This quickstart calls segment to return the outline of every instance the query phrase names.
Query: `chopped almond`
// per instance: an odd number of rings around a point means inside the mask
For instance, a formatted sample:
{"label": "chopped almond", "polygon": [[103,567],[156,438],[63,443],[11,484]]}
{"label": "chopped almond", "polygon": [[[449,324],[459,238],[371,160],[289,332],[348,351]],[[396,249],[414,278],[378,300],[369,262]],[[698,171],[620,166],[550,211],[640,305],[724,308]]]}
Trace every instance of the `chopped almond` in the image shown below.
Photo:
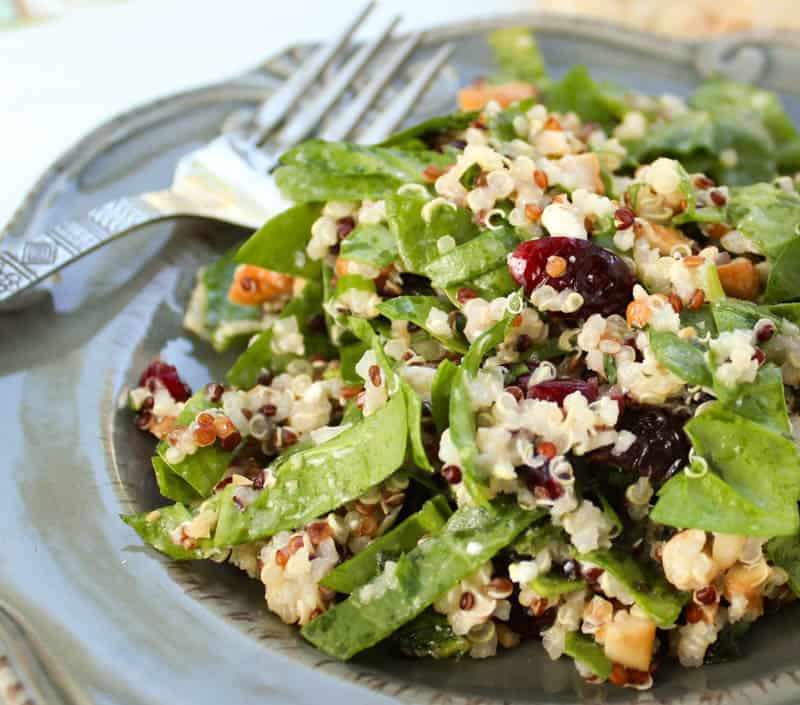
{"label": "chopped almond", "polygon": [[234,278],[227,297],[231,302],[243,305],[255,305],[287,295],[292,293],[294,281],[293,277],[252,265],[241,265],[235,271]]}
{"label": "chopped almond", "polygon": [[746,300],[756,300],[760,290],[760,279],[757,269],[749,259],[740,256],[729,263],[718,267],[719,278],[726,295]]}
{"label": "chopped almond", "polygon": [[518,101],[536,96],[536,88],[531,84],[519,81],[513,81],[508,83],[497,85],[493,85],[483,82],[475,83],[460,90],[458,96],[459,107],[464,111],[474,111],[483,109],[489,102],[494,101],[504,108]]}
{"label": "chopped almond", "polygon": [[684,235],[678,229],[668,226],[657,224],[642,223],[640,227],[636,228],[636,234],[645,237],[649,245],[659,250],[660,253],[665,256],[670,256],[674,251],[677,246],[691,247],[692,241]]}
{"label": "chopped almond", "polygon": [[555,162],[565,172],[571,174],[574,178],[575,188],[582,188],[597,194],[604,194],[605,190],[601,175],[600,163],[597,154],[592,151],[577,155],[566,155]]}
{"label": "chopped almond", "polygon": [[604,652],[609,659],[626,667],[642,671],[649,671],[657,625],[650,619],[634,616],[626,612],[618,612],[613,621],[607,624],[604,636]]}
{"label": "chopped almond", "polygon": [[626,311],[626,318],[629,325],[634,328],[642,328],[647,325],[652,315],[652,311],[645,300],[641,299],[632,301],[628,305]]}

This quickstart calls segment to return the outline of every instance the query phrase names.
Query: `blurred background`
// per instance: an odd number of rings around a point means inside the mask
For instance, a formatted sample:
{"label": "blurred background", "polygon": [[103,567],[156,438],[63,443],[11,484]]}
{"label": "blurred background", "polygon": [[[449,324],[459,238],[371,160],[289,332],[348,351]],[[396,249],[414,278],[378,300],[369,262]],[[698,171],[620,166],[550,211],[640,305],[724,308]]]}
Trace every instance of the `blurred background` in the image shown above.
{"label": "blurred background", "polygon": [[[288,44],[322,38],[364,2],[360,0],[157,0],[0,0],[0,153],[3,157],[0,196],[0,227],[8,221],[30,187],[47,166],[82,135],[115,114],[159,96],[227,77],[251,67]],[[382,0],[373,21],[394,11],[404,14],[404,28],[418,28],[484,16],[538,10],[584,13],[635,25],[649,31],[697,38],[727,32],[769,28],[800,29],[800,0],[543,0],[461,0],[456,5],[448,0]]]}

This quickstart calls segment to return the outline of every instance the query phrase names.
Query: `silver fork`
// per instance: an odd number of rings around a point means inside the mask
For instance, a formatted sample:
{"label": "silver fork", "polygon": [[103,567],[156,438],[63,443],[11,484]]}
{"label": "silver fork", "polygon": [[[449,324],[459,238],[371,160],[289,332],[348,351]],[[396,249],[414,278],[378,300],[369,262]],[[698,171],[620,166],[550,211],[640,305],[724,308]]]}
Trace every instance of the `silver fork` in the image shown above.
{"label": "silver fork", "polygon": [[[291,114],[304,96],[313,91],[324,71],[349,48],[351,37],[376,5],[371,1],[329,42],[319,48],[259,107],[250,123],[219,136],[205,146],[183,157],[178,163],[169,189],[119,198],[99,206],[80,219],[64,222],[16,248],[0,248],[0,304],[35,286],[64,267],[123,235],[156,222],[186,217],[199,218],[255,228],[285,205],[269,173],[283,151],[315,133],[322,121],[390,39],[400,17],[393,18],[376,36],[353,52],[314,98]],[[420,32],[403,39],[382,62],[352,102],[334,115],[319,136],[329,141],[351,138],[369,110],[421,41]],[[450,44],[440,47],[365,130],[359,132],[354,141],[365,144],[376,143],[390,134],[407,116],[453,50]]]}

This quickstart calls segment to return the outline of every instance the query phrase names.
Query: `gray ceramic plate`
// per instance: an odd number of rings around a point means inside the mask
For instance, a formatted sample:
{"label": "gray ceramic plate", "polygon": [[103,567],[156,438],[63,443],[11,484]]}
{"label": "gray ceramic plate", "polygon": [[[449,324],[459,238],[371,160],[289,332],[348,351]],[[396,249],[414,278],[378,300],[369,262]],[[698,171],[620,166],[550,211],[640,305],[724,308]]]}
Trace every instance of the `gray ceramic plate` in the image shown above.
{"label": "gray ceramic plate", "polygon": [[[691,671],[663,668],[656,690],[646,693],[583,686],[569,663],[551,663],[534,643],[495,659],[454,664],[402,660],[374,651],[346,665],[326,659],[266,612],[258,584],[225,566],[171,564],[144,547],[117,513],[154,506],[157,498],[147,461],[152,445],[116,407],[121,389],[156,354],[176,363],[194,386],[220,375],[226,363],[181,330],[181,315],[195,270],[242,234],[185,223],[155,228],[128,238],[68,269],[47,297],[25,312],[0,314],[0,690],[18,703],[144,705],[237,703],[241,705],[437,703],[441,704],[606,702],[671,703],[796,703],[800,698],[800,613],[792,610],[757,624],[740,662]],[[703,74],[722,69],[782,91],[793,117],[800,118],[798,86],[800,51],[791,38],[750,35],[707,45],[677,43],[599,24],[541,16],[448,27],[430,33],[427,51],[447,36],[458,45],[448,72],[440,79],[416,117],[449,109],[455,87],[485,72],[491,60],[484,39],[488,28],[522,21],[537,28],[545,55],[557,74],[576,61],[590,64],[595,75],[648,91],[687,93]],[[116,118],[83,140],[50,169],[22,206],[6,237],[22,238],[116,196],[166,186],[177,157],[210,138],[233,109],[246,109],[295,64],[299,50],[288,52],[238,80],[162,100]]]}

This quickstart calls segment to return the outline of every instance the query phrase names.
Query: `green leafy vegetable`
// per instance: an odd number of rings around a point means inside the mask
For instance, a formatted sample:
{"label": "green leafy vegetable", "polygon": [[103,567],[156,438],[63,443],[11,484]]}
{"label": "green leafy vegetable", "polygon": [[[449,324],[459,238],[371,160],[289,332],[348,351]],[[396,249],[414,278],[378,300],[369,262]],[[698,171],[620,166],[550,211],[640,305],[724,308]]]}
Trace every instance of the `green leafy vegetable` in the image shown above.
{"label": "green leafy vegetable", "polygon": [[458,450],[465,487],[476,504],[488,507],[487,490],[478,470],[477,464],[476,419],[468,383],[475,375],[484,357],[503,340],[512,317],[509,315],[479,336],[472,345],[453,378],[450,394],[449,415],[449,428],[452,442]]}
{"label": "green leafy vegetable", "polygon": [[682,338],[671,332],[650,330],[650,344],[656,358],[661,365],[692,385],[711,387],[713,383],[711,372],[701,349],[691,342]]}
{"label": "green leafy vegetable", "polygon": [[388,564],[382,573],[347,599],[316,618],[302,629],[303,636],[316,646],[333,657],[345,660],[381,641],[398,628],[412,620],[461,579],[472,573],[499,550],[512,541],[527,525],[540,516],[541,512],[524,510],[513,500],[494,504],[492,510],[476,507],[461,507],[449,520],[443,530],[398,559],[397,564]]}
{"label": "green leafy vegetable", "polygon": [[375,224],[373,225],[360,225],[353,230],[350,235],[341,242],[340,253],[343,259],[364,263],[380,269],[392,264],[398,255],[396,242],[386,225]]}
{"label": "green leafy vegetable", "polygon": [[337,436],[319,445],[294,454],[280,464],[276,472],[276,485],[263,490],[243,512],[233,501],[223,500],[214,540],[216,546],[224,547],[269,537],[278,531],[296,528],[357,497],[386,478],[403,464],[407,440],[406,408],[404,394],[395,394],[386,405]]}
{"label": "green leafy vegetable", "polygon": [[241,246],[236,255],[236,263],[250,264],[289,275],[308,277],[318,276],[320,264],[307,257],[305,250],[311,234],[311,227],[320,215],[321,205],[317,203],[304,203],[283,211],[268,221]]}
{"label": "green leafy vegetable", "polygon": [[435,286],[443,288],[468,280],[495,269],[502,264],[520,242],[512,230],[504,228],[482,233],[473,239],[457,247],[453,250],[431,261],[425,269],[425,273],[429,276]]}
{"label": "green leafy vegetable", "polygon": [[490,134],[498,140],[502,142],[510,142],[519,137],[513,123],[517,117],[525,115],[538,101],[534,98],[527,98],[517,102],[505,109],[490,117],[488,124]]}
{"label": "green leafy vegetable", "polygon": [[800,237],[788,244],[777,258],[770,272],[764,297],[765,303],[777,303],[796,300],[800,297]]}
{"label": "green leafy vegetable", "polygon": [[689,421],[685,429],[697,453],[703,457],[709,466],[708,473],[696,472],[700,477],[690,477],[685,472],[674,476],[659,491],[659,500],[650,515],[653,520],[666,525],[742,535],[768,537],[796,533],[800,524],[796,502],[800,494],[800,460],[794,442],[717,404]]}
{"label": "green leafy vegetable", "polygon": [[378,146],[385,147],[395,147],[405,150],[413,150],[428,149],[431,142],[439,141],[444,136],[464,130],[479,116],[478,111],[472,112],[461,112],[432,118],[415,125],[392,136]]}
{"label": "green leafy vegetable", "polygon": [[800,197],[766,183],[759,183],[732,189],[728,203],[728,217],[732,225],[754,244],[763,255],[776,259],[788,245],[797,239],[800,232]]}
{"label": "green leafy vegetable", "polygon": [[777,94],[748,84],[726,79],[717,79],[704,82],[688,101],[692,107],[714,113],[731,112],[753,112],[757,114],[777,144],[783,144],[796,138],[797,131],[791,119],[785,111]]}
{"label": "green leafy vegetable", "polygon": [[275,180],[285,197],[299,203],[313,201],[378,199],[391,195],[401,186],[407,183],[425,183],[423,172],[427,165],[448,166],[454,159],[446,154],[430,151],[417,151],[413,152],[384,147],[371,147],[339,142],[326,142],[318,140],[311,140],[292,148],[281,157],[281,166],[274,172]]}
{"label": "green leafy vegetable", "polygon": [[535,40],[533,33],[526,27],[509,27],[491,32],[488,37],[498,69],[492,78],[499,83],[515,80],[533,83],[541,87],[545,87],[549,79],[547,66]]}
{"label": "green leafy vegetable", "polygon": [[[161,441],[156,450],[164,463],[198,493],[202,497],[207,497],[223,476],[234,454],[224,450],[216,444],[198,448],[195,453],[186,456],[181,462],[170,464],[167,459],[167,452],[171,445],[165,441]],[[200,413],[208,409],[214,408],[219,405],[209,401],[206,395],[206,389],[202,388],[187,401],[182,411],[176,419],[176,425],[183,426],[189,426]]]}
{"label": "green leafy vegetable", "polygon": [[586,582],[583,580],[572,580],[562,575],[558,575],[554,571],[546,574],[537,576],[529,582],[529,587],[538,595],[545,598],[554,598],[580,590],[586,587]]}
{"label": "green leafy vegetable", "polygon": [[440,363],[433,381],[431,392],[432,404],[432,413],[438,432],[441,433],[449,426],[449,410],[450,390],[455,376],[458,370],[457,366],[449,360],[445,359]]}
{"label": "green leafy vegetable", "polygon": [[468,210],[439,204],[430,211],[429,223],[423,218],[422,209],[430,199],[418,193],[407,191],[401,194],[394,194],[386,198],[387,219],[390,229],[396,240],[401,258],[406,270],[418,274],[424,274],[426,266],[439,256],[438,243],[442,237],[451,236],[457,244],[466,242],[477,236],[479,232]]}
{"label": "green leafy vegetable", "polygon": [[444,336],[430,329],[428,322],[430,311],[435,308],[447,314],[454,309],[435,297],[429,296],[398,296],[384,301],[377,306],[378,311],[383,315],[392,320],[409,321],[423,329],[449,349],[457,352],[466,353],[468,346],[466,340],[461,334],[454,332],[449,336]]}
{"label": "green leafy vegetable", "polygon": [[431,657],[438,660],[452,658],[459,658],[469,652],[472,646],[471,642],[466,637],[455,635],[446,616],[435,612],[431,610],[427,610],[408,624],[398,630],[392,637],[392,642],[397,645],[404,654],[418,658]]}
{"label": "green leafy vegetable", "polygon": [[689,596],[674,589],[654,567],[635,559],[631,554],[617,548],[607,550],[598,550],[580,555],[580,561],[590,563],[603,569],[622,583],[637,605],[653,619],[659,627],[666,628],[674,624]]}
{"label": "green leafy vegetable", "polygon": [[787,435],[792,434],[785,400],[783,380],[781,370],[773,364],[766,364],[760,368],[754,383],[743,383],[732,389],[720,384],[715,385],[715,394],[726,407],[735,413],[764,426],[776,433]]}
{"label": "green leafy vegetable", "polygon": [[795,595],[800,596],[800,536],[796,535],[775,537],[766,544],[766,552],[768,557],[773,563],[786,571],[789,577],[789,585],[792,591]]}
{"label": "green leafy vegetable", "polygon": [[599,84],[592,79],[586,67],[579,65],[574,67],[560,80],[551,85],[546,93],[545,103],[550,110],[564,113],[572,111],[578,114],[584,121],[597,123],[609,130],[622,119],[628,108],[620,89],[608,83]]}
{"label": "green leafy vegetable", "polygon": [[179,475],[175,473],[165,461],[158,455],[151,459],[152,464],[159,490],[162,496],[175,502],[186,504],[190,504],[202,499],[201,495],[187,482]]}
{"label": "green leafy vegetable", "polygon": [[590,671],[599,678],[604,680],[608,678],[611,674],[613,664],[607,657],[602,647],[591,638],[576,631],[566,633],[565,639],[564,652]]}
{"label": "green leafy vegetable", "polygon": [[211,557],[218,553],[209,539],[200,539],[196,548],[188,549],[174,542],[171,537],[172,533],[182,524],[192,519],[194,515],[188,508],[181,504],[170,505],[154,511],[131,515],[124,515],[120,517],[139,534],[143,541],[175,560],[193,560]]}
{"label": "green leafy vegetable", "polygon": [[412,550],[424,536],[435,535],[445,524],[452,512],[445,498],[440,495],[425,503],[420,511],[410,516],[386,534],[375,539],[363,550],[334,569],[319,582],[321,586],[342,593],[349,594],[373,579],[381,570],[388,560],[397,560],[399,556]]}

